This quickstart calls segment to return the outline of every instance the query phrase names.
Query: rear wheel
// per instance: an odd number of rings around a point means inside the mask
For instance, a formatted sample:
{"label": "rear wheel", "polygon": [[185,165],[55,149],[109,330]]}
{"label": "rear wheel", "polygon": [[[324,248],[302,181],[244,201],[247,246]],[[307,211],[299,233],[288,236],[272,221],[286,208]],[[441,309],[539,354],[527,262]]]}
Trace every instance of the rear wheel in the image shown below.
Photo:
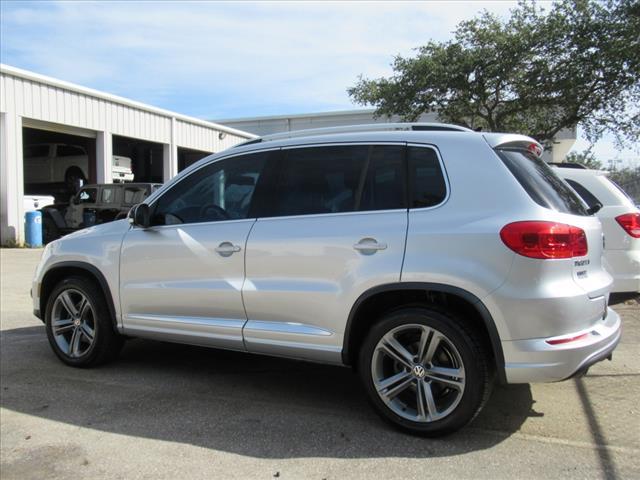
{"label": "rear wheel", "polygon": [[98,365],[113,359],[119,352],[123,343],[123,339],[114,329],[111,318],[103,295],[94,282],[84,277],[69,277],[58,284],[53,291],[48,300],[45,316],[46,329],[49,342],[56,355],[66,364],[77,367],[88,367]]}
{"label": "rear wheel", "polygon": [[491,376],[487,357],[482,346],[456,316],[435,308],[405,308],[386,315],[372,329],[362,345],[359,360],[359,373],[372,403],[379,414],[386,420],[405,431],[426,436],[438,436],[448,434],[465,426],[477,415],[486,401],[491,389]]}

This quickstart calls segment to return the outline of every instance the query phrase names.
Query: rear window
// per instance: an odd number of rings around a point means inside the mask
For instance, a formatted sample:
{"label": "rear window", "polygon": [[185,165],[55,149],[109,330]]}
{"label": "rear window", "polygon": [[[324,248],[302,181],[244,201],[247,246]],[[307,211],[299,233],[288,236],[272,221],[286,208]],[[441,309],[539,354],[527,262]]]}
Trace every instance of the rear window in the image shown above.
{"label": "rear window", "polygon": [[559,212],[585,216],[589,215],[583,203],[574,191],[555,174],[545,162],[526,151],[513,149],[496,149],[497,154],[529,195],[536,203],[542,206]]}

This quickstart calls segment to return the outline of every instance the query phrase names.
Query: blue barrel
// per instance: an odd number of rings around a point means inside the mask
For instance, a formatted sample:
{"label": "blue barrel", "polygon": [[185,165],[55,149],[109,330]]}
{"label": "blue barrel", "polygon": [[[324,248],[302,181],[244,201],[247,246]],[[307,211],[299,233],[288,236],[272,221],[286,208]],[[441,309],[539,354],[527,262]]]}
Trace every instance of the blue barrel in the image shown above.
{"label": "blue barrel", "polygon": [[35,248],[42,247],[43,243],[42,236],[42,213],[39,211],[31,211],[25,213],[25,229],[26,245],[31,248]]}
{"label": "blue barrel", "polygon": [[83,224],[84,228],[92,226],[96,224],[96,214],[95,210],[85,209],[87,210],[84,210],[82,216],[83,220]]}

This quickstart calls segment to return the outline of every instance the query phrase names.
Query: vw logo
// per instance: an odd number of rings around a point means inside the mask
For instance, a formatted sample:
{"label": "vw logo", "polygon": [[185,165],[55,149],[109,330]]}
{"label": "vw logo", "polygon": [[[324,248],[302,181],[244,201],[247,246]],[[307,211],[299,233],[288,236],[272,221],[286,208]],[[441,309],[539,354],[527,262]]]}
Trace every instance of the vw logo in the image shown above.
{"label": "vw logo", "polygon": [[415,365],[412,371],[414,376],[418,378],[422,378],[424,377],[426,372],[425,368],[421,365]]}

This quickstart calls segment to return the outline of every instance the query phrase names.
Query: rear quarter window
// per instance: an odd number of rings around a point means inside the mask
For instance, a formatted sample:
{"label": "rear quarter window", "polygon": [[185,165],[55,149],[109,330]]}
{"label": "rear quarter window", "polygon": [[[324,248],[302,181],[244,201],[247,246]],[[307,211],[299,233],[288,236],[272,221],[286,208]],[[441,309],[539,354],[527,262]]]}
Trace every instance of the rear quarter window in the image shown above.
{"label": "rear quarter window", "polygon": [[541,159],[524,150],[516,149],[496,149],[496,153],[530,197],[539,205],[560,212],[584,216],[588,215],[585,206],[575,192],[555,174],[551,168]]}

